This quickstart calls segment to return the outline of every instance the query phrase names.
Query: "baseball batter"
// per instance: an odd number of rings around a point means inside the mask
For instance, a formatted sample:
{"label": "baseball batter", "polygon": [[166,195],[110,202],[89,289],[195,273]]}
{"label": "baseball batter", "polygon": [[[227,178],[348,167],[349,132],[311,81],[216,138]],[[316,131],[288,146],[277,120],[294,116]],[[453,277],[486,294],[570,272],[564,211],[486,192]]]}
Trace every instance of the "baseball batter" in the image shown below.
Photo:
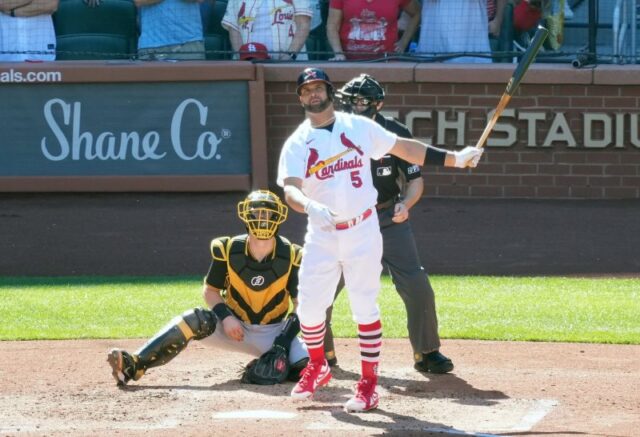
{"label": "baseball batter", "polygon": [[[427,275],[420,261],[409,218],[409,209],[419,201],[424,188],[420,167],[390,154],[371,162],[371,172],[374,185],[378,193],[376,208],[383,240],[383,250],[382,263],[389,273],[406,309],[409,338],[414,352],[414,366],[418,371],[436,373],[446,373],[453,370],[453,362],[439,351],[441,345],[439,336],[434,293]],[[385,92],[379,82],[369,75],[363,74],[345,84],[336,94],[342,109],[370,118],[386,129],[404,138],[412,138],[410,131],[403,125],[391,117],[385,117],[379,113],[384,104]],[[337,364],[330,321],[332,313],[332,306],[327,311],[327,330],[325,338],[325,354],[330,365]]]}
{"label": "baseball batter", "polygon": [[208,273],[204,280],[203,295],[209,309],[199,308],[188,311],[174,319],[135,353],[131,354],[121,349],[114,349],[109,352],[108,361],[112,368],[112,373],[118,385],[124,385],[131,380],[139,380],[148,369],[166,364],[185,349],[191,339],[201,340],[204,345],[247,353],[258,358],[276,344],[288,351],[291,377],[295,380],[307,363],[308,355],[304,344],[297,336],[300,327],[294,312],[287,318],[291,300],[295,311],[301,248],[277,234],[279,226],[287,219],[288,209],[275,194],[268,191],[258,190],[251,193],[238,204],[238,215],[245,224],[248,234],[213,239],[210,246],[212,259]]}
{"label": "baseball batter", "polygon": [[290,395],[297,399],[310,399],[318,387],[327,384],[332,376],[324,354],[325,312],[332,302],[340,276],[344,276],[353,317],[358,327],[362,374],[353,395],[344,406],[346,411],[366,411],[377,407],[379,397],[376,390],[382,334],[377,298],[380,288],[382,241],[375,207],[378,196],[371,179],[370,159],[379,159],[389,153],[415,164],[436,161],[461,168],[476,166],[483,151],[470,146],[458,152],[447,152],[411,139],[399,138],[370,119],[359,115],[336,112],[333,105],[333,86],[325,71],[315,68],[306,68],[297,79],[297,93],[307,118],[286,141],[281,152],[278,171],[278,184],[284,188],[286,200],[293,209],[308,214],[308,225],[305,237],[304,254],[299,273],[299,305],[298,310],[303,338],[308,348],[310,360]]}

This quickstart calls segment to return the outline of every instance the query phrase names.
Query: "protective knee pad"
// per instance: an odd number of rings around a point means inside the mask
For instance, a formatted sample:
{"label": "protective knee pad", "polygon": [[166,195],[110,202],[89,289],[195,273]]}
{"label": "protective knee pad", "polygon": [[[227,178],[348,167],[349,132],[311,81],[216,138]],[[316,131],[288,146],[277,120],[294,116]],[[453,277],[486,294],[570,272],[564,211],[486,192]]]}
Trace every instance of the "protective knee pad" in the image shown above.
{"label": "protective knee pad", "polygon": [[[196,308],[183,313],[182,318],[191,332],[190,334],[194,339],[199,340],[203,339],[214,333],[216,328],[216,318],[214,314],[211,310],[200,308]],[[185,337],[189,338],[189,333],[185,333]],[[182,328],[184,332],[184,327],[182,327]]]}
{"label": "protective knee pad", "polygon": [[184,350],[191,339],[200,340],[210,335],[215,331],[216,321],[214,314],[209,310],[201,308],[195,308],[195,309],[187,311],[181,316],[176,317],[151,339],[135,354],[136,361],[136,371],[144,373],[147,369],[163,365],[169,362],[183,350]]}
{"label": "protective knee pad", "polygon": [[283,326],[280,334],[275,338],[274,343],[281,346],[289,351],[291,343],[300,331],[300,324],[299,319],[296,313],[289,314],[289,316]]}

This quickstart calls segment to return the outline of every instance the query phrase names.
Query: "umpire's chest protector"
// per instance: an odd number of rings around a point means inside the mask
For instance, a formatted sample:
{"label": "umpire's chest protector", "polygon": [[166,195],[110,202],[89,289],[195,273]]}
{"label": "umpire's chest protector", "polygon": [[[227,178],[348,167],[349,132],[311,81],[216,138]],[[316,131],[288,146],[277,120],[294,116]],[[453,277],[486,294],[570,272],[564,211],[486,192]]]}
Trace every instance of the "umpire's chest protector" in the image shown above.
{"label": "umpire's chest protector", "polygon": [[248,252],[246,235],[233,238],[228,242],[227,255],[229,285],[226,302],[229,307],[244,321],[251,324],[267,324],[281,321],[286,315],[289,309],[289,293],[287,289],[287,285],[291,272],[294,253],[292,245],[282,237],[276,237],[276,246],[270,260],[259,262],[252,259]]}

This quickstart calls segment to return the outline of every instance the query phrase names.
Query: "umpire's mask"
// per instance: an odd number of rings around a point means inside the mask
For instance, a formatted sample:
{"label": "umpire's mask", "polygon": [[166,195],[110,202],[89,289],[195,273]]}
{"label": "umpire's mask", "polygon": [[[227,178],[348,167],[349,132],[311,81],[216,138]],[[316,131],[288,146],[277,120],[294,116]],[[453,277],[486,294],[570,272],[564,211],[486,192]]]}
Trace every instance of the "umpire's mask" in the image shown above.
{"label": "umpire's mask", "polygon": [[[336,96],[340,108],[344,111],[358,114],[370,118],[374,116],[377,112],[378,103],[384,100],[385,96],[384,90],[378,81],[370,75],[362,74],[361,75],[349,81],[341,88],[337,91]],[[357,105],[367,107],[363,110],[356,109]]]}

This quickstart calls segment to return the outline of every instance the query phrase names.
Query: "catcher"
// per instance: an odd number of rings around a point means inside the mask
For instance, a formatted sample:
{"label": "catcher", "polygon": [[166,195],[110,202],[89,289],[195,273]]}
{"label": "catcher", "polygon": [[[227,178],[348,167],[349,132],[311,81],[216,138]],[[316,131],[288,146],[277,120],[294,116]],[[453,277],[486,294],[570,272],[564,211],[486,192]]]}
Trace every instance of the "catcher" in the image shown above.
{"label": "catcher", "polygon": [[[296,380],[308,361],[306,346],[297,336],[300,329],[298,318],[295,313],[301,248],[278,234],[279,227],[287,218],[288,209],[275,194],[259,189],[250,193],[237,207],[239,217],[246,224],[247,234],[213,239],[210,246],[212,261],[203,285],[203,296],[208,308],[194,308],[175,318],[136,352],[132,354],[118,348],[110,350],[107,360],[112,368],[112,375],[120,386],[140,379],[148,369],[166,364],[182,351],[192,339],[199,340],[205,345],[243,352],[258,358],[251,361],[244,369],[241,382],[266,385],[280,383],[287,379]],[[294,311],[288,316],[291,301]]]}

